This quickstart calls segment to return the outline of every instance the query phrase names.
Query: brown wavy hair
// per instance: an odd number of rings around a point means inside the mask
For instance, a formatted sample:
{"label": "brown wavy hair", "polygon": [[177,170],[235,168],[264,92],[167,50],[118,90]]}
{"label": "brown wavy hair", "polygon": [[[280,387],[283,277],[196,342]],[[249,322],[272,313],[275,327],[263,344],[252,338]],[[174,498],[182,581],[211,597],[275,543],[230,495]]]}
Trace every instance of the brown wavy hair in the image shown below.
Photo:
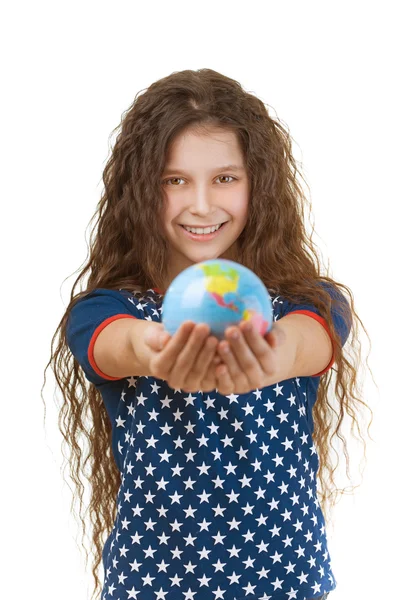
{"label": "brown wavy hair", "polygon": [[[372,411],[361,398],[360,377],[361,360],[357,321],[365,328],[355,311],[352,290],[323,273],[312,240],[313,231],[308,237],[304,224],[304,210],[308,201],[299,180],[305,181],[293,156],[291,139],[288,130],[278,118],[272,118],[266,104],[243,88],[238,82],[211,69],[176,71],[155,82],[143,94],[138,94],[122,118],[114,146],[103,173],[104,191],[90,223],[98,216],[90,237],[89,257],[72,287],[69,304],[52,338],[50,359],[44,375],[50,363],[63,398],[58,425],[70,452],[68,464],[80,503],[83,543],[85,536],[85,514],[81,515],[84,487],[80,476],[86,476],[90,485],[89,515],[92,528],[90,542],[94,555],[92,572],[95,584],[92,598],[99,597],[101,585],[98,575],[104,541],[111,531],[116,515],[116,497],[122,478],[113,458],[111,447],[111,425],[99,391],[88,381],[66,343],[66,326],[69,313],[77,301],[96,288],[145,290],[160,286],[161,276],[167,267],[168,245],[163,229],[162,217],[163,195],[161,179],[169,146],[176,136],[188,128],[206,132],[208,127],[234,131],[243,153],[251,186],[247,224],[238,239],[238,262],[255,272],[268,288],[295,302],[309,302],[319,309],[328,324],[335,343],[335,362],[332,368],[320,378],[317,399],[313,409],[314,428],[313,439],[319,455],[320,467],[317,474],[321,507],[328,522],[327,507],[332,508],[338,494],[346,491],[335,487],[331,457],[332,441],[336,435],[344,446],[347,477],[349,464],[346,440],[340,432],[345,410],[352,419],[352,434],[355,423],[365,448],[365,441],[361,433],[357,412],[366,407],[371,413],[368,431],[372,421]],[[333,285],[348,301],[335,306],[350,328],[350,335],[343,349],[333,325],[330,311],[335,305],[329,293],[317,285],[322,282]],[[88,442],[87,454],[82,456],[84,437]],[[86,462],[91,469],[85,473]],[[75,291],[79,281],[81,291]]]}

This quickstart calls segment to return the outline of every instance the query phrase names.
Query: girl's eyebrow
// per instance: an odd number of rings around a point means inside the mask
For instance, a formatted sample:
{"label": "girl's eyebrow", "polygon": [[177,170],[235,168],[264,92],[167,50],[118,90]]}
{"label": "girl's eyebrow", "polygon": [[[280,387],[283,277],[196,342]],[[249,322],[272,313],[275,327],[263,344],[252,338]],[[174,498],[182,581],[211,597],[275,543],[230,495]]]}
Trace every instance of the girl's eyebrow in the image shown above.
{"label": "girl's eyebrow", "polygon": [[[221,167],[217,167],[212,171],[222,171],[229,170],[240,171],[244,171],[244,167],[243,166],[235,165],[226,165]],[[169,167],[164,170],[164,175],[178,172],[186,175],[191,174],[184,170],[177,168]]]}

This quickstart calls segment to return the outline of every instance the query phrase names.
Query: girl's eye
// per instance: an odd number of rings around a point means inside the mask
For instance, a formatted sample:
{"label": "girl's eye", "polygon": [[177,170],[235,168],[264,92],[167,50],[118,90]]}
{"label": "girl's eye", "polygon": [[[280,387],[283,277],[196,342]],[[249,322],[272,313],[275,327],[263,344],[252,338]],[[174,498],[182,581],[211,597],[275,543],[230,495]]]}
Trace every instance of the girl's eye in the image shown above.
{"label": "girl's eye", "polygon": [[[167,184],[170,181],[177,180],[181,180],[183,179],[178,177],[174,177],[163,181],[163,183]],[[222,177],[229,178],[233,180],[236,179],[231,176],[220,176],[216,179],[221,179]],[[222,182],[225,183],[231,183],[229,182]]]}

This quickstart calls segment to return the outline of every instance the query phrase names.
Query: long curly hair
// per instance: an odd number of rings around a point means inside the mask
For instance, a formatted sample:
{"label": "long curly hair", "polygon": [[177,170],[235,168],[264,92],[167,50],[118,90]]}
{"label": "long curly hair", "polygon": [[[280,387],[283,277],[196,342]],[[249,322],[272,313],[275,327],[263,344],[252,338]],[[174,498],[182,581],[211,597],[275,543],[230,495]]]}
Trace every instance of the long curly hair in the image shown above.
{"label": "long curly hair", "polygon": [[[51,366],[62,395],[58,426],[71,454],[67,458],[75,493],[79,496],[83,546],[85,538],[85,516],[82,512],[83,483],[80,476],[86,477],[90,486],[89,516],[92,530],[89,542],[94,554],[92,572],[95,584],[92,599],[102,590],[97,570],[101,564],[103,546],[116,518],[116,497],[122,478],[112,456],[111,443],[112,427],[99,391],[87,379],[67,345],[66,326],[71,309],[78,300],[97,288],[120,289],[146,289],[160,287],[161,276],[167,267],[168,243],[163,231],[162,212],[164,196],[160,182],[169,146],[176,136],[188,128],[206,132],[209,126],[235,132],[243,154],[251,186],[247,224],[238,239],[238,262],[253,270],[268,288],[295,302],[309,302],[318,309],[328,324],[335,343],[335,365],[320,378],[317,400],[313,408],[314,429],[313,440],[319,455],[320,466],[317,475],[321,508],[328,523],[327,508],[333,508],[338,494],[348,493],[335,487],[334,472],[331,455],[335,435],[342,441],[346,458],[346,472],[348,477],[349,458],[346,440],[341,429],[345,410],[352,420],[352,434],[355,423],[365,448],[365,441],[360,430],[358,412],[367,407],[371,414],[368,431],[372,421],[372,411],[362,399],[360,343],[357,321],[365,328],[355,311],[352,290],[323,273],[312,240],[313,231],[308,237],[304,223],[304,210],[308,201],[298,177],[307,185],[292,154],[292,142],[287,128],[276,118],[272,118],[266,104],[252,94],[245,91],[238,82],[211,69],[176,71],[157,81],[135,99],[122,118],[114,146],[103,173],[104,190],[90,223],[98,216],[90,237],[89,257],[73,285],[68,306],[52,338],[50,359],[44,374],[44,388],[47,368]],[[331,307],[339,311],[350,328],[350,335],[343,349],[332,322]],[[347,308],[333,303],[330,294],[318,284],[325,281],[344,295],[348,303]],[[83,438],[88,442],[85,456]]]}

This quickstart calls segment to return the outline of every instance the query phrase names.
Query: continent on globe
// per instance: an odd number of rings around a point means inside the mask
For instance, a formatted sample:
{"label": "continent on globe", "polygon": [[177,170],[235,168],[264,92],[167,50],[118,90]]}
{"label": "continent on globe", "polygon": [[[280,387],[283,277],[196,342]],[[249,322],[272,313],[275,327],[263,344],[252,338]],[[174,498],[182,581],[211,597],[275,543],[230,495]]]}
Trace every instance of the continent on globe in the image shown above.
{"label": "continent on globe", "polygon": [[228,303],[224,300],[224,296],[229,292],[236,292],[238,286],[239,276],[237,269],[231,268],[223,269],[219,263],[215,264],[200,263],[195,267],[203,270],[205,277],[205,289],[214,297],[216,302],[220,305],[236,311],[239,312],[239,308],[232,302]]}

